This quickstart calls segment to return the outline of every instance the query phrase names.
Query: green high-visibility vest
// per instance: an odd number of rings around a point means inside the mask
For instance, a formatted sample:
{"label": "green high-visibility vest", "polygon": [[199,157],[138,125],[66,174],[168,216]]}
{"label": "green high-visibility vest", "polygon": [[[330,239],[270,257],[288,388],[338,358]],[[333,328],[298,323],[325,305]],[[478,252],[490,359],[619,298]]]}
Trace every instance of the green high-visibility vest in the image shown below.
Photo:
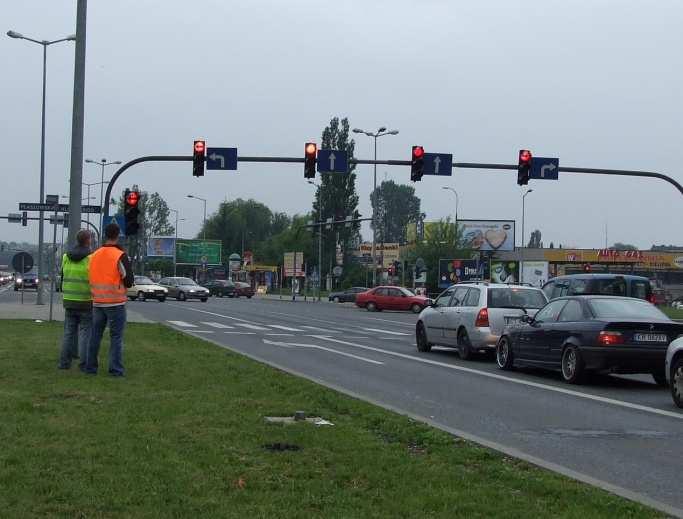
{"label": "green high-visibility vest", "polygon": [[88,302],[92,300],[89,282],[89,266],[90,258],[89,256],[78,262],[71,261],[65,253],[62,259],[62,270],[63,274],[62,283],[63,300],[72,301]]}

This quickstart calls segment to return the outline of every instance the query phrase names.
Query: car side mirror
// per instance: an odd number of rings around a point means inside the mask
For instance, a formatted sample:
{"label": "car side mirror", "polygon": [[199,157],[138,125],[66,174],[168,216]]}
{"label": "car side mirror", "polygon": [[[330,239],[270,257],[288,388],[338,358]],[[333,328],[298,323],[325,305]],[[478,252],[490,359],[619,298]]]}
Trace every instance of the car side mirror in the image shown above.
{"label": "car side mirror", "polygon": [[526,314],[523,314],[520,319],[522,323],[530,324],[534,321],[533,317],[530,316]]}

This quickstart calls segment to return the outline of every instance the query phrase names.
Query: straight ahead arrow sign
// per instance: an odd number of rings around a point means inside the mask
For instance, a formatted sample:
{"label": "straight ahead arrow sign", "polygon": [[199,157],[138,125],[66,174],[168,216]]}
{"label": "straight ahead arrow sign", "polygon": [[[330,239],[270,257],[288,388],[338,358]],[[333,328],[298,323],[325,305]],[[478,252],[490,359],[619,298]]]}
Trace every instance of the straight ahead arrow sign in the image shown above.
{"label": "straight ahead arrow sign", "polygon": [[439,175],[439,171],[440,167],[441,159],[439,155],[435,155],[437,156],[434,159],[434,173],[437,175]]}
{"label": "straight ahead arrow sign", "polygon": [[333,152],[329,154],[330,171],[334,171],[335,168],[334,167],[336,157],[334,153],[335,152]]}

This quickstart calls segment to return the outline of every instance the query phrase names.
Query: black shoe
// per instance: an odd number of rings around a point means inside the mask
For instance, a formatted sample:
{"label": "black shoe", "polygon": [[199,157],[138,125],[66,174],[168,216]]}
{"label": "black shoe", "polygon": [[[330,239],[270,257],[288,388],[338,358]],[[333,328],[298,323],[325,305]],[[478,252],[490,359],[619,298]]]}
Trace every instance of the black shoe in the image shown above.
{"label": "black shoe", "polygon": [[63,370],[68,370],[72,367],[69,365],[60,365],[62,364],[58,365],[58,369]]}

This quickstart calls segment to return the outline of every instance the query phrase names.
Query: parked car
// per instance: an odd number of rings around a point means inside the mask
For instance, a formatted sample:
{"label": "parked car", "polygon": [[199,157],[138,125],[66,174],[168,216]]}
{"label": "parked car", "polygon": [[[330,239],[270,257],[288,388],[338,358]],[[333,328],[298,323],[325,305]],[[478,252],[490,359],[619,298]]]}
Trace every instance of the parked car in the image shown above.
{"label": "parked car", "polygon": [[381,286],[357,294],[355,304],[361,308],[365,308],[369,311],[394,310],[410,310],[415,313],[420,312],[429,305],[430,301],[427,297],[416,295],[406,288],[393,286]]}
{"label": "parked car", "polygon": [[542,288],[550,300],[565,296],[578,295],[600,295],[629,297],[646,300],[652,303],[656,303],[651,284],[648,278],[640,276],[602,273],[604,274],[580,274],[559,276],[547,282]]}
{"label": "parked car", "polygon": [[235,297],[239,297],[243,296],[248,298],[252,298],[255,294],[254,290],[250,284],[242,282],[235,282]]}
{"label": "parked car", "polygon": [[127,289],[127,296],[132,300],[144,301],[147,299],[156,299],[160,302],[165,302],[168,293],[167,289],[155,283],[149,278],[145,276],[135,276],[133,286]]}
{"label": "parked car", "polygon": [[683,309],[683,299],[675,299],[671,304],[672,308],[677,309]]}
{"label": "parked car", "polygon": [[522,316],[532,316],[547,303],[547,297],[541,289],[529,286],[481,282],[456,284],[450,287],[439,296],[433,304],[422,312],[416,325],[416,343],[419,351],[430,351],[433,344],[457,348],[461,358],[467,360],[475,353],[493,352],[506,326],[521,322]]}
{"label": "parked car", "polygon": [[207,301],[210,294],[208,289],[199,285],[192,279],[184,277],[167,277],[160,280],[159,285],[167,289],[167,293],[168,297],[173,297],[181,301],[194,298],[199,299],[203,302]]}
{"label": "parked car", "polygon": [[633,298],[608,296],[569,296],[553,300],[534,316],[525,318],[520,325],[508,328],[497,343],[496,354],[497,365],[502,369],[511,369],[519,364],[560,370],[565,381],[569,383],[581,383],[587,372],[616,373],[650,373],[658,385],[666,385],[665,360],[668,345],[683,332],[683,324],[675,323],[651,303]]}
{"label": "parked car", "polygon": [[231,280],[212,280],[204,283],[204,287],[208,289],[211,295],[214,295],[218,297],[235,297],[236,287],[235,283]]}
{"label": "parked car", "polygon": [[328,301],[333,301],[338,303],[349,302],[355,302],[357,294],[367,291],[368,289],[364,287],[351,287],[341,291],[331,292],[328,296]]}
{"label": "parked car", "polygon": [[683,336],[671,342],[667,350],[665,364],[665,374],[670,387],[673,400],[678,407],[683,408]]}
{"label": "parked car", "polygon": [[17,274],[15,281],[14,287],[14,291],[18,291],[20,289],[33,289],[37,290],[40,282],[36,273],[27,273],[23,275]]}

